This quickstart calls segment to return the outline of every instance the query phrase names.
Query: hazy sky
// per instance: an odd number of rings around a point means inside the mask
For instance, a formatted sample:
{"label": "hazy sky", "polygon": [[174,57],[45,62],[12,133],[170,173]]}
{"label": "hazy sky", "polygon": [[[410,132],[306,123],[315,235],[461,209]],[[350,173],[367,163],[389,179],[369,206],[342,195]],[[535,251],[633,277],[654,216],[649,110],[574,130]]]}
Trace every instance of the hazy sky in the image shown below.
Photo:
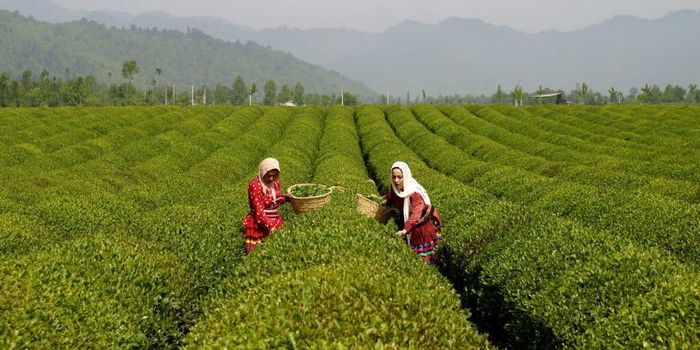
{"label": "hazy sky", "polygon": [[536,32],[549,29],[573,30],[597,23],[619,14],[633,15],[644,18],[658,18],[669,12],[685,8],[700,9],[700,0],[429,0],[245,0],[53,0],[65,7],[76,10],[96,10],[105,9],[136,14],[148,11],[159,10],[180,16],[210,16],[221,17],[237,24],[248,26],[256,29],[286,26],[301,28],[341,27],[373,31],[379,31],[407,19],[430,23],[435,23],[452,16],[481,19],[490,23],[502,25],[529,32]]}

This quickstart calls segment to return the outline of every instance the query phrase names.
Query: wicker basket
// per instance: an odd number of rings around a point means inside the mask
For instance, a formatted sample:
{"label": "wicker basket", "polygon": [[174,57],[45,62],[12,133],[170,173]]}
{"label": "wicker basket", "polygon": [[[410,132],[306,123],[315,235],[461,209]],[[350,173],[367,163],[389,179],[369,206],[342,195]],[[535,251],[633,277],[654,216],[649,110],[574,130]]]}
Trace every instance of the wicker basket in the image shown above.
{"label": "wicker basket", "polygon": [[395,210],[384,207],[380,205],[368,198],[360,194],[356,194],[356,210],[363,215],[369,218],[373,218],[377,220],[382,223],[387,223],[392,216]]}
{"label": "wicker basket", "polygon": [[324,206],[329,203],[331,198],[330,195],[333,189],[329,187],[327,190],[327,193],[317,196],[309,197],[298,197],[293,195],[292,192],[293,189],[298,186],[310,185],[312,184],[296,184],[289,187],[287,191],[291,200],[292,207],[295,213],[301,213],[309,211],[320,208]]}

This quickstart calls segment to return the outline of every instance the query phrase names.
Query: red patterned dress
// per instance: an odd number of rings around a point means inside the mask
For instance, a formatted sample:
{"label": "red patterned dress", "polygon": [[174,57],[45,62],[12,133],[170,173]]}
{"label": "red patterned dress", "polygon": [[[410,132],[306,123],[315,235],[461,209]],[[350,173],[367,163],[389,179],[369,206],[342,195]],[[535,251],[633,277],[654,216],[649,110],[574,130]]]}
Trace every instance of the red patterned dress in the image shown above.
{"label": "red patterned dress", "polygon": [[390,206],[395,208],[399,211],[398,218],[400,218],[398,223],[399,229],[405,229],[407,233],[406,238],[408,245],[410,245],[414,253],[421,257],[421,261],[432,263],[437,254],[439,244],[443,239],[441,231],[442,220],[436,208],[426,205],[421,195],[417,192],[410,194],[410,206],[408,218],[405,223],[403,222],[404,214],[404,198],[399,197],[391,189],[388,194],[384,196]]}
{"label": "red patterned dress", "polygon": [[264,186],[256,176],[248,185],[249,212],[244,219],[242,223],[246,227],[245,236],[245,249],[248,254],[251,251],[269,235],[271,231],[281,228],[284,223],[282,218],[279,214],[279,208],[281,204],[287,201],[287,197],[280,192],[280,186],[278,181],[274,182],[275,199],[270,193],[263,192]]}

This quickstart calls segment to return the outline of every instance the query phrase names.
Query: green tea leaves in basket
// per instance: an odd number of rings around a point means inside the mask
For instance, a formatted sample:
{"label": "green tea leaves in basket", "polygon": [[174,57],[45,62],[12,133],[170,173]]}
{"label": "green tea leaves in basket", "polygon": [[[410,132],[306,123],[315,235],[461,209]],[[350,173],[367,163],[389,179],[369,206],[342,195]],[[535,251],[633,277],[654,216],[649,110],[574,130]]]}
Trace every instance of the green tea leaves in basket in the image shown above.
{"label": "green tea leaves in basket", "polygon": [[327,186],[319,184],[302,184],[298,185],[292,187],[290,193],[294,196],[300,198],[312,197],[319,196],[329,193],[329,189]]}
{"label": "green tea leaves in basket", "polygon": [[371,200],[377,204],[381,206],[386,206],[386,202],[385,199],[375,194],[371,194],[367,195],[364,195],[366,198]]}

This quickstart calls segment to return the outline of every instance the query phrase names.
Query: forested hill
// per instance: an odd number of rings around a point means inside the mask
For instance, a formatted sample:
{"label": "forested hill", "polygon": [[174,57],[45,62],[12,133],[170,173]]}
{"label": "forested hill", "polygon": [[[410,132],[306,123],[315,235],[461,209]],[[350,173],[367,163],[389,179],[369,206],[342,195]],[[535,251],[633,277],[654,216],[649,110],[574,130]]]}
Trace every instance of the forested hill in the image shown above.
{"label": "forested hill", "polygon": [[[99,81],[122,82],[121,69],[124,61],[132,59],[137,61],[141,71],[135,76],[134,82],[138,87],[148,85],[155,77],[162,83],[176,84],[183,88],[192,84],[213,86],[219,83],[231,85],[238,74],[247,82],[256,83],[261,87],[267,79],[292,85],[301,82],[307,92],[324,93],[330,94],[340,90],[341,85],[348,91],[361,96],[371,96],[375,94],[361,83],[346,78],[337,73],[302,61],[287,53],[283,53],[254,43],[230,43],[214,38],[194,29],[185,33],[173,30],[139,29],[115,29],[85,20],[56,24],[45,23],[11,12],[0,10],[0,70],[17,77],[27,68],[38,74],[45,69],[52,75],[67,77],[79,75],[94,75]],[[160,76],[156,76],[156,67],[163,71]]]}

